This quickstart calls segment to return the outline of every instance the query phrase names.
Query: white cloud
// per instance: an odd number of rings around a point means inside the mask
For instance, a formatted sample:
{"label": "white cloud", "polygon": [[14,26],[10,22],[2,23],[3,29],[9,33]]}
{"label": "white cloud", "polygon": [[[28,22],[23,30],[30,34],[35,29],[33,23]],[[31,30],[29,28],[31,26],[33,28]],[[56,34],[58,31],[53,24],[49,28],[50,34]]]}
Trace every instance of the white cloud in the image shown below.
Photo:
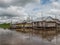
{"label": "white cloud", "polygon": [[[1,2],[3,2],[3,6],[7,5],[7,8],[0,8],[0,15],[4,16],[7,15],[7,16],[11,16],[12,17],[11,20],[14,20],[15,23],[15,19],[17,21],[21,20],[21,21],[25,19],[25,21],[29,14],[32,18],[36,19],[37,17],[41,17],[42,14],[45,17],[45,16],[52,16],[52,17],[55,17],[55,15],[60,15],[60,2],[54,0],[50,0],[52,2],[48,4],[42,5],[40,4],[40,0],[16,0],[14,1],[14,0],[10,0],[8,1],[8,0],[2,0],[2,1],[0,1],[0,4],[2,4]],[[5,17],[5,18],[8,18],[8,17]],[[9,6],[7,4],[9,4]],[[6,3],[8,3],[6,4]],[[4,14],[6,14],[4,15]],[[18,16],[16,17],[16,16]],[[9,2],[9,3],[8,2]],[[5,4],[5,5],[4,5]],[[1,5],[2,6],[2,5]],[[13,17],[12,16],[13,16]]]}
{"label": "white cloud", "polygon": [[[33,9],[36,8],[37,6],[40,3],[40,0],[0,0],[0,17],[2,17],[1,19],[3,18],[4,20],[7,22],[6,20],[7,20],[8,18],[11,18],[11,20],[26,20],[27,19],[28,15],[31,15],[32,17],[34,16],[35,17],[34,15],[33,16],[31,14],[32,14],[33,11],[32,11]],[[29,12],[31,12],[29,13]],[[15,17],[13,18],[13,17]],[[7,19],[5,20],[5,19]],[[17,17],[16,17],[17,16]],[[10,20],[10,19],[9,19]],[[4,21],[3,21],[4,22]]]}
{"label": "white cloud", "polygon": [[15,15],[19,16],[23,16],[28,14],[26,13],[24,8],[21,7],[11,6],[6,9],[6,13]]}
{"label": "white cloud", "polygon": [[9,0],[1,0],[6,3],[10,3],[12,0],[7,1]]}
{"label": "white cloud", "polygon": [[25,9],[21,7],[13,6],[11,6],[5,9],[2,9],[1,7],[0,13],[1,11],[0,16],[2,12],[2,15],[4,13],[14,15],[19,16],[23,16],[28,15],[25,11]]}
{"label": "white cloud", "polygon": [[[2,20],[2,22],[8,22],[6,21],[8,18],[7,16],[13,16],[13,17],[10,17],[11,19],[10,21],[12,20],[14,20],[14,23],[15,21],[18,21],[18,20],[21,21],[21,20],[26,20],[26,18],[27,18],[28,14],[25,12],[25,9],[23,7],[11,6],[5,9],[2,9],[2,8],[0,9],[0,16],[4,17],[0,19]],[[2,19],[4,19],[3,21]],[[5,14],[6,14],[6,15]],[[5,20],[6,19],[6,20]],[[5,20],[5,21],[4,21]]]}
{"label": "white cloud", "polygon": [[57,17],[60,17],[60,2],[54,0],[54,1],[51,0],[52,2],[48,4],[44,5],[41,5],[41,12],[43,16],[50,16],[55,17],[56,15],[56,18],[60,19],[60,18]]}
{"label": "white cloud", "polygon": [[11,6],[9,5],[15,6],[25,6],[26,4],[33,3],[39,3],[41,1],[37,0],[0,0],[0,7],[4,7],[3,8]]}

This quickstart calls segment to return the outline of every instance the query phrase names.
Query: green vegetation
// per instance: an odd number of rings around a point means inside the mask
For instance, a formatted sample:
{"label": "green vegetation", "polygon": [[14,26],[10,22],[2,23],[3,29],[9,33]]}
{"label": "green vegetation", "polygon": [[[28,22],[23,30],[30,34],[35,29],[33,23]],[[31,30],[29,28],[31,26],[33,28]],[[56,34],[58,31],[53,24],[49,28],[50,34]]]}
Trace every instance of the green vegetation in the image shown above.
{"label": "green vegetation", "polygon": [[2,23],[4,24],[0,24],[0,28],[5,28],[3,29],[10,28],[10,23]]}

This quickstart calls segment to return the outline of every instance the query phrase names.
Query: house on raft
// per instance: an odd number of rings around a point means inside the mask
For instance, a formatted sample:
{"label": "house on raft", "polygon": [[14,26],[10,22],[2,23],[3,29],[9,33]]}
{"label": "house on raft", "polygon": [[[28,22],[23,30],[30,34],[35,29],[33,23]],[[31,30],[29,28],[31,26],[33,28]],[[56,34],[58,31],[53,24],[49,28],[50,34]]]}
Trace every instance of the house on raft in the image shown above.
{"label": "house on raft", "polygon": [[39,20],[41,21],[37,21],[33,22],[33,25],[34,29],[47,29],[45,30],[51,29],[49,30],[56,29],[60,29],[60,21],[57,19],[55,19],[49,16],[50,17],[48,17],[44,19]]}
{"label": "house on raft", "polygon": [[15,29],[27,28],[32,28],[32,23],[30,22],[21,22],[23,23],[18,23],[12,24],[10,28]]}
{"label": "house on raft", "polygon": [[29,22],[25,22],[13,24],[12,23],[11,28],[15,29],[28,28],[28,29],[31,28],[35,29],[39,30],[37,29],[42,30],[50,30],[48,29],[52,30],[56,29],[60,30],[60,20],[56,19],[53,18],[49,16],[49,17],[42,19],[41,19],[37,21]]}

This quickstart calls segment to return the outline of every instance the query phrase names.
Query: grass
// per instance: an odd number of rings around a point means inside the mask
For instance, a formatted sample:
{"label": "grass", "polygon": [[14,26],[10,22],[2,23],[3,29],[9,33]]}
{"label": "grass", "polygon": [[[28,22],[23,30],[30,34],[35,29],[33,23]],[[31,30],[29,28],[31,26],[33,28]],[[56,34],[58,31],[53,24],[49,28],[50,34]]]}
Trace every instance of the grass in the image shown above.
{"label": "grass", "polygon": [[3,29],[10,28],[10,23],[2,23],[4,24],[0,24],[0,28],[5,28]]}

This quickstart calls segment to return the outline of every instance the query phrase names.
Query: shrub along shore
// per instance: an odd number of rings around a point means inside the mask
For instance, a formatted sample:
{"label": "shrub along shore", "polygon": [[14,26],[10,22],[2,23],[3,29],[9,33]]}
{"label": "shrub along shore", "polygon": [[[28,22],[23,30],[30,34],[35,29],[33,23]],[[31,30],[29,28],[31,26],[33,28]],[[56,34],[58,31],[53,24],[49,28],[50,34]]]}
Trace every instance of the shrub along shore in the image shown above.
{"label": "shrub along shore", "polygon": [[10,27],[10,23],[2,23],[4,24],[0,24],[0,28],[9,29]]}

